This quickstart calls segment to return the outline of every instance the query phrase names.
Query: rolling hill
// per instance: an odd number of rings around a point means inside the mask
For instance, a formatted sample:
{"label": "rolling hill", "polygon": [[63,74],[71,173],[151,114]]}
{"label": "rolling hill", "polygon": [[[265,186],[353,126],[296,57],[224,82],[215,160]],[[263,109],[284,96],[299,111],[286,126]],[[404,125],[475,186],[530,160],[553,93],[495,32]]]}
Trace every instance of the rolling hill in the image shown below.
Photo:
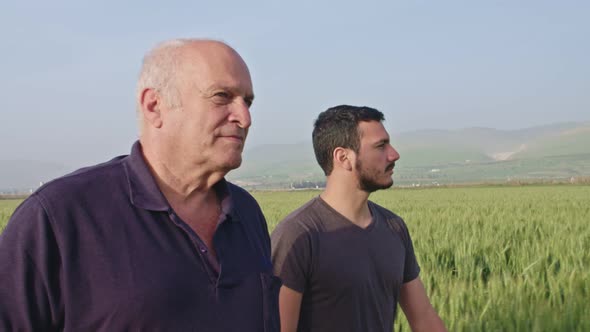
{"label": "rolling hill", "polygon": [[[397,185],[435,184],[477,182],[504,182],[514,180],[558,179],[562,180],[574,177],[590,177],[590,122],[580,123],[562,123],[517,130],[500,130],[488,128],[468,128],[456,130],[424,130],[402,133],[391,137],[392,143],[400,153],[401,157],[396,166],[395,180]],[[288,188],[300,186],[315,186],[324,182],[324,176],[315,159],[310,141],[296,144],[269,144],[252,147],[244,152],[244,161],[241,167],[228,175],[228,179],[248,188]],[[55,163],[39,161],[0,161],[0,193],[27,192],[45,182],[76,169]]]}
{"label": "rolling hill", "polygon": [[[470,128],[455,130],[423,130],[398,134],[392,137],[392,143],[400,153],[401,158],[396,167],[395,184],[407,185],[414,184],[434,184],[475,182],[547,179],[565,179],[573,177],[590,176],[590,122],[584,123],[563,123],[517,130],[500,130],[488,128]],[[247,187],[258,188],[264,187],[289,188],[295,183],[323,181],[323,174],[315,160],[310,142],[288,145],[270,145],[259,146],[245,152],[243,166],[229,174],[230,179]]]}

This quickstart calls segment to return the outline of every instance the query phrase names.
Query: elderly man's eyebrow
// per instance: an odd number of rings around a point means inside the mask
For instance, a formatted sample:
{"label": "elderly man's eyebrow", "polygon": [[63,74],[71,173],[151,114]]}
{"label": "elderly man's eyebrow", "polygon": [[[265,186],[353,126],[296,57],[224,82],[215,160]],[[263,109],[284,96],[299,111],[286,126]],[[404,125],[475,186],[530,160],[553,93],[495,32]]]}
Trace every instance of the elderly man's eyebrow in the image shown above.
{"label": "elderly man's eyebrow", "polygon": [[[240,92],[240,88],[235,86],[225,85],[211,85],[204,90],[202,91],[208,94],[214,94],[215,92],[222,91],[228,91],[232,93],[233,94],[240,95],[239,90]],[[254,97],[253,93],[246,93],[247,94],[243,97],[248,98],[254,99]]]}
{"label": "elderly man's eyebrow", "polygon": [[[241,96],[240,88],[234,86],[222,85],[215,84],[206,88],[205,90],[201,91],[206,97],[211,98],[217,93],[222,91],[226,91],[230,93],[235,96]],[[243,97],[246,103],[250,106],[253,102],[255,98],[255,94],[251,93],[246,93]]]}

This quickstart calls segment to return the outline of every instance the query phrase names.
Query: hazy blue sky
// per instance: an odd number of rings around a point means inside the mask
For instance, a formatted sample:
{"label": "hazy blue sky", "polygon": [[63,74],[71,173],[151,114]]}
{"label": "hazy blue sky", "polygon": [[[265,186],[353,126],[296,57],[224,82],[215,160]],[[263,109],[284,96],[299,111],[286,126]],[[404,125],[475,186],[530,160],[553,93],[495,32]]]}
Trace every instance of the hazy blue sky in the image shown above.
{"label": "hazy blue sky", "polygon": [[0,14],[1,59],[0,64],[0,96],[2,103],[0,133],[0,158],[55,161],[74,166],[99,162],[119,154],[126,154],[137,135],[134,111],[134,87],[142,55],[159,41],[176,37],[207,37],[225,40],[242,54],[251,69],[257,98],[251,111],[254,121],[247,147],[263,144],[308,140],[315,115],[327,107],[344,103],[370,105],[385,111],[389,131],[397,132],[428,128],[450,129],[477,126],[511,129],[564,121],[590,121],[590,1],[354,1],[293,1],[287,4],[274,1],[7,1],[3,2]]}

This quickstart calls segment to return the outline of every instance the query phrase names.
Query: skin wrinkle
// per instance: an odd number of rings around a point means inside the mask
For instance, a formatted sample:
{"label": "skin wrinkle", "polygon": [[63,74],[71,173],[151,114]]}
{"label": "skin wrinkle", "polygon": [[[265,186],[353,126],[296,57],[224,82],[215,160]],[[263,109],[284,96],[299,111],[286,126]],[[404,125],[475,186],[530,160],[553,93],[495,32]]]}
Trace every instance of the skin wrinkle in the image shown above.
{"label": "skin wrinkle", "polygon": [[[205,190],[215,183],[228,171],[239,166],[241,162],[241,155],[250,123],[248,108],[253,96],[249,73],[244,62],[234,50],[223,44],[209,41],[198,41],[182,47],[183,53],[179,65],[183,69],[178,82],[186,83],[178,86],[183,107],[175,113],[170,109],[162,108],[162,118],[167,119],[162,129],[168,137],[166,148],[157,148],[160,158],[147,158],[166,161],[169,154],[177,154],[184,165],[172,165],[168,162],[153,166],[162,168],[183,195],[188,196],[194,191]],[[203,174],[194,176],[204,180],[197,184],[194,180],[182,185],[182,179],[188,178],[181,173],[197,169],[202,170]],[[231,103],[215,102],[217,91],[231,91]],[[242,141],[239,147],[226,142],[222,138],[227,135],[241,137]],[[188,141],[178,133],[196,132],[193,136],[203,138]],[[246,109],[247,118],[242,119],[232,109]],[[198,122],[188,116],[192,114],[200,114],[207,117]],[[186,145],[199,146],[199,153],[195,155],[194,148],[182,148]],[[190,153],[184,154],[177,152],[183,150]],[[213,162],[216,158],[219,162]],[[202,46],[213,46],[208,48]]]}
{"label": "skin wrinkle", "polygon": [[[219,198],[213,186],[224,178],[229,171],[240,166],[245,142],[251,122],[249,110],[254,95],[249,71],[244,61],[234,49],[220,42],[204,40],[185,41],[181,46],[175,45],[171,50],[178,59],[175,64],[178,69],[174,81],[181,107],[171,107],[166,95],[160,94],[157,89],[146,87],[140,95],[139,102],[142,106],[143,131],[140,136],[144,157],[162,192],[174,210],[204,241],[210,252],[214,253],[213,240],[219,215]],[[166,53],[165,47],[160,53]]]}

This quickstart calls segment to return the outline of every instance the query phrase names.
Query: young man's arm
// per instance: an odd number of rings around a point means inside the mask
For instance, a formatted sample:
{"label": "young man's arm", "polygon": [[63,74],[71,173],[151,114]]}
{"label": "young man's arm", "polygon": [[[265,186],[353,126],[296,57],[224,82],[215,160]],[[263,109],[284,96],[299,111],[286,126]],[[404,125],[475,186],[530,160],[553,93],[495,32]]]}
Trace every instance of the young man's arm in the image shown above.
{"label": "young man's arm", "polygon": [[429,300],[422,282],[418,276],[417,278],[402,285],[400,296],[400,305],[409,323],[413,332],[426,331],[431,331],[435,332],[440,331],[447,331],[442,321],[434,309]]}
{"label": "young man's arm", "polygon": [[285,286],[281,286],[279,294],[279,309],[281,325],[281,332],[296,332],[297,330],[298,323],[302,298],[302,294]]}

